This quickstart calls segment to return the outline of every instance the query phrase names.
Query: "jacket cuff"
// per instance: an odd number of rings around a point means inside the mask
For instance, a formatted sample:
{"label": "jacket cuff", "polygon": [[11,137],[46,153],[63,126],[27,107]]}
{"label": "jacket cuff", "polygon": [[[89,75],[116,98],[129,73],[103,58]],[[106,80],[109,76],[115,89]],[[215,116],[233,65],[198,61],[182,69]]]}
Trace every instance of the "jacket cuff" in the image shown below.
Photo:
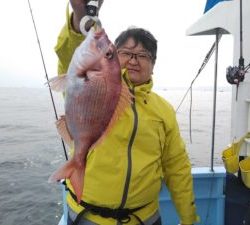
{"label": "jacket cuff", "polygon": [[74,30],[72,25],[73,13],[71,13],[70,15],[68,11],[66,16],[67,18],[66,22],[68,30],[69,37],[73,39],[71,40],[82,41],[84,37],[82,33],[79,33]]}

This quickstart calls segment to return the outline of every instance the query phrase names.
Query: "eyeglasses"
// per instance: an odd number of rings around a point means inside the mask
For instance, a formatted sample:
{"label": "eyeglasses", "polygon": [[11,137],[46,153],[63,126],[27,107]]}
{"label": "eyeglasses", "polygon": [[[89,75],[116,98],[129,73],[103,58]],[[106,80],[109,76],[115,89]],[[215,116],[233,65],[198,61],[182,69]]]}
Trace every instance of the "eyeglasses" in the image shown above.
{"label": "eyeglasses", "polygon": [[134,53],[124,50],[119,50],[117,51],[118,53],[123,59],[128,61],[134,58],[138,61],[143,62],[148,61],[152,59],[152,57],[149,53],[143,52]]}

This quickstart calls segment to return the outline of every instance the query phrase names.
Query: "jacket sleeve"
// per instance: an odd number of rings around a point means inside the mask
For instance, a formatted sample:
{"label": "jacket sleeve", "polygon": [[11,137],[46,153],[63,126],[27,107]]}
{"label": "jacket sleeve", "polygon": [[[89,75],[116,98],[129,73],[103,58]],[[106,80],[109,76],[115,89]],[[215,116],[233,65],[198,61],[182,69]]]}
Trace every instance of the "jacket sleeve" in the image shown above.
{"label": "jacket sleeve", "polygon": [[180,222],[184,224],[192,224],[199,221],[199,218],[196,213],[196,207],[194,201],[193,184],[193,180],[191,172],[191,164],[188,156],[186,150],[185,145],[180,135],[179,129],[175,113],[171,106],[167,120],[165,129],[166,133],[166,137],[162,160],[164,179],[167,186],[171,195],[172,201],[174,202],[175,206],[180,218]]}
{"label": "jacket sleeve", "polygon": [[84,39],[83,35],[79,33],[76,33],[72,28],[71,24],[71,20],[72,14],[70,16],[69,11],[69,6],[67,6],[66,15],[66,23],[63,27],[58,37],[56,46],[55,47],[55,51],[58,57],[58,74],[61,75],[66,73],[73,54],[75,50],[80,44]]}

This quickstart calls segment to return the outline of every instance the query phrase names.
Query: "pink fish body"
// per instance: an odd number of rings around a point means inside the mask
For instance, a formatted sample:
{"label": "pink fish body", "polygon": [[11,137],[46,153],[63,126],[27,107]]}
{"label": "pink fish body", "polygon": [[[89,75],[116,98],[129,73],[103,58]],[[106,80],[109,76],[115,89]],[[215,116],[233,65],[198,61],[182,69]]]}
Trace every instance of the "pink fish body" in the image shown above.
{"label": "pink fish body", "polygon": [[88,152],[91,148],[108,130],[126,105],[129,105],[131,97],[127,88],[122,82],[121,77],[121,70],[115,46],[111,42],[102,28],[97,31],[91,29],[86,38],[76,50],[72,58],[67,74],[64,78],[56,78],[51,80],[51,87],[55,89],[59,86],[65,86],[65,112],[66,126],[61,137],[68,136],[64,133],[68,130],[70,136],[73,140],[75,149],[73,157],[54,173],[50,176],[50,181],[55,181],[66,178],[70,179],[72,186],[79,202],[81,200],[83,188],[83,180],[86,162],[86,157]]}

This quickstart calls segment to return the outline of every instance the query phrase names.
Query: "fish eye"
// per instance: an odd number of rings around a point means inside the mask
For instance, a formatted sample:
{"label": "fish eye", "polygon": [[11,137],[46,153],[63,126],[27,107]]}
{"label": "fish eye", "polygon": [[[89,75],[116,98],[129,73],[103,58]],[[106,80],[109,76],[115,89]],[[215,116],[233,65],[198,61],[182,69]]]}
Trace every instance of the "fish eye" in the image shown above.
{"label": "fish eye", "polygon": [[112,59],[114,55],[112,51],[108,51],[105,56],[106,58],[110,60],[111,59]]}

